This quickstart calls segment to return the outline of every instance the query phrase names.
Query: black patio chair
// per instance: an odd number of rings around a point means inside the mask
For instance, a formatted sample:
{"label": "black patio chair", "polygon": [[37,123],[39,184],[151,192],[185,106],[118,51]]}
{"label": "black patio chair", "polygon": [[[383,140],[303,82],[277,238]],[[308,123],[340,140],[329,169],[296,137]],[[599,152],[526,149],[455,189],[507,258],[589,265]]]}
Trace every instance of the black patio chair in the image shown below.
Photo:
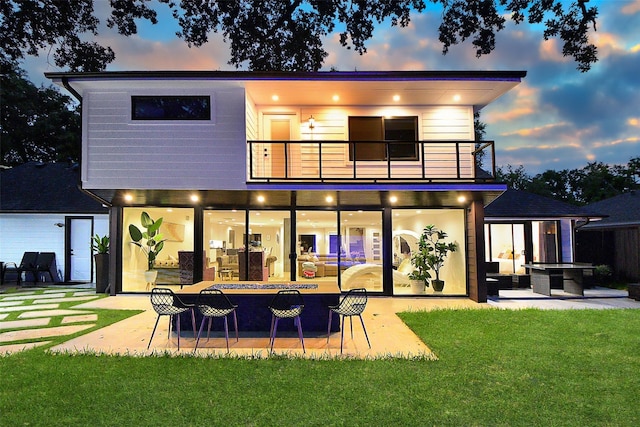
{"label": "black patio chair", "polygon": [[38,254],[36,265],[34,272],[34,278],[35,282],[41,281],[45,283],[47,274],[52,283],[56,281],[57,274],[56,267],[56,258],[54,252],[42,252]]}
{"label": "black patio chair", "polygon": [[171,289],[165,288],[154,288],[151,292],[151,303],[154,310],[158,315],[152,334],[149,341],[147,349],[149,349],[159,321],[161,316],[169,316],[168,340],[169,339],[172,327],[173,318],[177,315],[176,323],[177,329],[177,335],[178,351],[180,348],[180,314],[187,311],[191,310],[193,331],[195,336],[196,332],[194,308],[193,305],[184,304],[180,299]]}
{"label": "black patio chair", "polygon": [[17,276],[16,282],[19,287],[22,281],[22,274],[25,273],[25,282],[27,278],[26,272],[27,273],[31,272],[32,275],[34,275],[34,284],[36,280],[35,272],[37,265],[38,252],[24,252],[22,259],[19,265],[15,263],[11,262],[5,263],[4,267],[3,276],[3,282],[6,277],[7,273],[16,274]]}
{"label": "black patio chair", "polygon": [[351,337],[353,340],[353,325],[352,320],[353,316],[358,316],[361,321],[366,339],[370,349],[371,347],[368,336],[362,316],[362,313],[366,307],[368,299],[366,289],[362,288],[350,290],[343,298],[337,306],[329,306],[329,317],[328,326],[327,343],[329,343],[332,319],[332,313],[336,313],[342,317],[341,332],[341,346],[340,350],[342,355],[343,350],[344,332],[344,325],[345,317],[350,317]]}
{"label": "black patio chair", "polygon": [[274,297],[268,307],[272,313],[272,318],[270,332],[270,347],[272,353],[279,320],[285,318],[292,318],[298,330],[298,334],[302,345],[303,351],[306,353],[303,336],[300,316],[304,308],[304,301],[302,296],[298,290],[280,290]]}
{"label": "black patio chair", "polygon": [[213,318],[224,318],[224,325],[226,344],[228,353],[229,349],[228,315],[233,313],[234,319],[234,324],[236,335],[236,341],[239,341],[237,317],[236,310],[238,306],[233,304],[223,292],[217,289],[203,289],[199,294],[196,305],[196,307],[203,316],[198,333],[194,351],[195,354],[205,322],[208,318],[208,324],[207,339],[209,339]]}

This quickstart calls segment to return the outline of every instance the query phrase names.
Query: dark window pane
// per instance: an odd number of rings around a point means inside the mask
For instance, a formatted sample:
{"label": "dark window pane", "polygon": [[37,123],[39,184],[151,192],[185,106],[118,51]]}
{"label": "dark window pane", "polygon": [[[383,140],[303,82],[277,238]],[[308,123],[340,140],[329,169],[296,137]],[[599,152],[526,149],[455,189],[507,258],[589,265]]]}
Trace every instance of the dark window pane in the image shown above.
{"label": "dark window pane", "polygon": [[393,117],[389,118],[377,117],[349,117],[349,132],[350,148],[349,156],[351,160],[374,160],[387,161],[387,150],[385,142],[389,142],[389,155],[392,160],[418,160],[418,146],[414,143],[407,143],[403,141],[418,141],[418,117]]}
{"label": "dark window pane", "polygon": [[132,120],[211,120],[210,96],[132,96]]}

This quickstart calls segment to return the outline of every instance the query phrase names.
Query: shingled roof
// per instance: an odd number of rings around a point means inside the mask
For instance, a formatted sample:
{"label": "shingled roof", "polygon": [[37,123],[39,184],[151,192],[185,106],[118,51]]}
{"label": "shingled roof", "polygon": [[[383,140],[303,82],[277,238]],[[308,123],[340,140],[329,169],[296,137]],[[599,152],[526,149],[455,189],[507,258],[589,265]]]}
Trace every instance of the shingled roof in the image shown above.
{"label": "shingled roof", "polygon": [[0,171],[0,213],[58,213],[81,214],[108,214],[108,209],[78,188],[80,170],[76,165],[64,163],[42,163],[31,162]]}
{"label": "shingled roof", "polygon": [[509,189],[485,207],[485,218],[489,219],[494,218],[574,218],[597,217],[601,216],[596,210],[572,205],[561,201],[520,190]]}
{"label": "shingled roof", "polygon": [[590,210],[602,212],[608,215],[608,217],[596,222],[585,225],[582,229],[597,229],[636,226],[640,226],[640,194],[636,191],[632,191],[617,196],[587,205]]}

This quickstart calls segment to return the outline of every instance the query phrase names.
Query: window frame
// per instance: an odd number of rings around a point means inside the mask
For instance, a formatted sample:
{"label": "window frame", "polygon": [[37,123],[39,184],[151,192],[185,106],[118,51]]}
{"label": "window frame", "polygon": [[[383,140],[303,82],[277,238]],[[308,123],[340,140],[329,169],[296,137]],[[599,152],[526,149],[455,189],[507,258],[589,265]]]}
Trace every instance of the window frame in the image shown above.
{"label": "window frame", "polygon": [[[131,95],[131,121],[174,121],[178,120],[185,121],[211,121],[211,96],[206,95]],[[153,100],[157,101],[162,100],[172,103],[172,109],[168,111],[163,111],[163,115],[157,115],[143,114],[140,104],[145,101],[149,102]],[[174,111],[179,110],[181,101],[186,105],[189,101],[192,103],[200,99],[205,104],[201,111],[191,115],[181,116],[174,114],[170,114]]]}

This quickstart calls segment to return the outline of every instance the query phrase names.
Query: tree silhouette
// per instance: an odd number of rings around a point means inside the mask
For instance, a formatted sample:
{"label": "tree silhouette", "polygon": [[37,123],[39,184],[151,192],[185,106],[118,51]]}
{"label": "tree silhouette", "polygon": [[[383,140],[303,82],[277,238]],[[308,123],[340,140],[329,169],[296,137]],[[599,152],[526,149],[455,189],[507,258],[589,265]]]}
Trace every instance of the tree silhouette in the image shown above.
{"label": "tree silhouette", "polygon": [[[596,28],[597,7],[586,7],[587,0],[569,3],[547,0],[366,0],[277,0],[195,1],[157,0],[170,8],[181,29],[177,34],[190,46],[200,46],[208,42],[211,33],[221,32],[231,51],[230,64],[254,70],[271,71],[319,71],[328,54],[323,48],[323,39],[336,31],[342,46],[362,54],[366,52],[366,43],[372,36],[375,25],[388,19],[393,26],[403,27],[409,24],[411,16],[422,13],[442,15],[442,21],[438,29],[444,55],[455,45],[470,39],[478,57],[487,54],[496,48],[495,35],[504,29],[507,15],[516,25],[525,22],[543,28],[543,39],[558,38],[562,41],[563,54],[574,58],[580,71],[587,71],[597,60],[597,49],[589,40],[589,31]],[[101,71],[116,58],[111,47],[87,41],[97,35],[100,22],[94,11],[95,0],[47,0],[33,1],[3,0],[0,5],[0,57],[12,61],[39,54],[43,50],[52,51],[55,65],[74,71]],[[148,5],[148,0],[111,0],[107,26],[125,37],[137,34],[137,23],[141,20],[158,23],[156,10]],[[427,2],[436,5],[427,9]]]}

